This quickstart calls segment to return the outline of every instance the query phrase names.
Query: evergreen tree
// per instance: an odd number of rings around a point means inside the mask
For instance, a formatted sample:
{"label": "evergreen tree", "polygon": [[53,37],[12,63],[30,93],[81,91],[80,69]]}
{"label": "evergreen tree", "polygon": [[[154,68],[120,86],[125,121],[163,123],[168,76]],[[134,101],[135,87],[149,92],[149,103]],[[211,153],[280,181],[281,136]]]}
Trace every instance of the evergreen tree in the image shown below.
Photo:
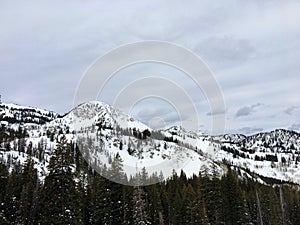
{"label": "evergreen tree", "polygon": [[8,170],[5,164],[0,163],[0,224],[9,224],[9,223],[5,216],[5,196],[6,188],[8,177]]}
{"label": "evergreen tree", "polygon": [[183,207],[184,215],[183,213],[182,223],[187,224],[193,225],[194,224],[199,224],[200,220],[197,210],[199,206],[197,203],[197,198],[196,193],[193,188],[191,184],[189,184],[183,188]]}
{"label": "evergreen tree", "polygon": [[111,168],[109,169],[109,173],[112,179],[110,179],[119,183],[117,183],[109,181],[109,188],[111,195],[110,201],[112,210],[112,224],[122,224],[124,219],[124,215],[125,211],[124,208],[126,205],[126,203],[122,201],[124,200],[124,196],[122,191],[123,189],[123,185],[121,184],[127,183],[127,178],[124,172],[123,171],[123,162],[119,154],[117,153],[115,157],[114,157],[112,161]]}
{"label": "evergreen tree", "polygon": [[223,204],[223,212],[224,222],[227,224],[237,225],[240,224],[247,224],[250,220],[248,216],[249,215],[246,206],[243,193],[239,185],[237,176],[233,173],[235,172],[228,168],[228,172],[227,174],[222,180],[223,198],[222,196]]}
{"label": "evergreen tree", "polygon": [[44,186],[42,190],[41,197],[41,203],[40,217],[39,219],[41,224],[63,224],[65,225],[82,224],[82,220],[81,218],[80,211],[78,208],[78,195],[75,181],[74,168],[72,164],[72,160],[71,147],[66,138],[63,135],[60,141],[59,141],[48,166],[49,174],[46,178]]}
{"label": "evergreen tree", "polygon": [[87,224],[112,224],[112,216],[113,216],[111,212],[113,209],[112,210],[111,199],[111,191],[109,181],[102,177],[98,175],[92,179],[91,183],[88,188],[89,195],[90,195],[88,204],[89,219],[89,223]]}
{"label": "evergreen tree", "polygon": [[149,218],[153,225],[154,224],[159,224],[161,220],[162,221],[164,220],[163,215],[163,210],[162,201],[164,201],[164,199],[160,196],[166,194],[161,192],[163,191],[160,191],[160,187],[162,184],[157,183],[159,184],[155,184],[148,186],[146,186],[145,189],[148,194],[148,199],[149,203],[148,210],[148,214]]}
{"label": "evergreen tree", "polygon": [[34,169],[33,162],[30,156],[28,158],[24,168],[24,172],[22,174],[22,184],[23,182],[21,193],[19,205],[18,221],[20,224],[27,225],[32,224],[37,221],[36,220],[37,205],[39,186],[38,177],[36,169]]}
{"label": "evergreen tree", "polygon": [[8,180],[5,193],[4,204],[3,206],[5,210],[4,215],[11,224],[16,224],[18,216],[21,187],[22,186],[21,182],[21,178],[20,176],[22,172],[21,171],[21,167],[17,164],[9,176]]}
{"label": "evergreen tree", "polygon": [[148,216],[146,211],[146,207],[145,194],[142,188],[138,186],[134,188],[132,201],[133,207],[132,211],[133,217],[133,224],[136,225],[149,225],[151,224],[149,220],[148,221]]}

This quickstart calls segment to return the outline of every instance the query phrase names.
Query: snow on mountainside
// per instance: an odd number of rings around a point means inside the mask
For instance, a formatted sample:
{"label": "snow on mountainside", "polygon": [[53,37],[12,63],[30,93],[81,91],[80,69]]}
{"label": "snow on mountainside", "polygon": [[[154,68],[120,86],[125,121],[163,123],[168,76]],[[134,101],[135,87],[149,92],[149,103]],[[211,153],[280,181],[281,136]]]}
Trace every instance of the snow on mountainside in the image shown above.
{"label": "snow on mountainside", "polygon": [[51,121],[59,116],[57,113],[37,108],[32,107],[22,106],[15,104],[11,104],[1,103],[0,106],[0,119],[1,123],[5,124],[6,123],[14,124],[27,123],[40,124],[44,124],[47,122]]}
{"label": "snow on mountainside", "polygon": [[299,168],[300,158],[300,134],[294,131],[291,131],[279,129],[269,132],[259,133],[251,136],[237,135],[226,135],[212,138],[221,147],[216,154],[213,154],[215,158],[220,160],[222,159],[227,161],[227,163],[249,170],[265,177],[286,181],[300,183],[300,172]]}
{"label": "snow on mountainside", "polygon": [[74,119],[73,124],[75,129],[91,125],[95,125],[100,126],[104,128],[114,128],[117,126],[123,129],[136,129],[142,131],[147,130],[145,129],[151,130],[149,127],[117,109],[116,109],[111,106],[101,102],[95,101],[90,101],[90,102],[82,104],[78,106],[72,111]]}
{"label": "snow on mountainside", "polygon": [[[165,177],[171,175],[174,168],[178,173],[182,169],[189,176],[200,173],[215,174],[221,176],[226,170],[226,163],[240,169],[243,176],[257,177],[253,173],[260,176],[300,184],[300,171],[297,166],[300,161],[300,135],[296,131],[278,130],[247,136],[239,134],[229,134],[218,136],[209,136],[201,133],[187,131],[181,127],[172,127],[166,130],[154,130],[116,109],[102,102],[92,101],[78,106],[62,117],[55,113],[35,108],[4,104],[0,104],[0,115],[2,130],[13,124],[21,124],[26,130],[25,142],[22,148],[16,141],[20,142],[21,136],[13,140],[4,135],[2,139],[0,161],[8,162],[17,161],[23,162],[29,148],[34,152],[33,156],[37,162],[37,167],[43,177],[47,172],[46,167],[55,146],[57,138],[64,133],[70,141],[77,143],[84,157],[92,164],[97,164],[101,168],[111,166],[111,158],[117,155],[121,157],[125,170],[129,176],[136,173],[136,169],[146,167],[149,174],[163,172]],[[10,142],[9,146],[3,142]],[[21,152],[18,157],[17,152]]]}
{"label": "snow on mountainside", "polygon": [[[182,145],[171,138],[166,136],[164,132],[153,130],[146,125],[121,112],[106,104],[97,102],[91,102],[80,105],[73,110],[73,125],[80,148],[85,149],[82,153],[89,162],[96,160],[98,165],[104,166],[109,168],[109,158],[119,154],[123,161],[124,169],[128,176],[135,175],[137,167],[140,170],[145,167],[148,173],[150,174],[162,172],[165,177],[171,176],[174,169],[179,173],[181,169],[189,176],[205,171],[210,174],[214,172],[222,175],[224,170],[218,165],[211,160],[200,155],[193,150],[184,145]],[[88,144],[91,139],[93,144]]]}

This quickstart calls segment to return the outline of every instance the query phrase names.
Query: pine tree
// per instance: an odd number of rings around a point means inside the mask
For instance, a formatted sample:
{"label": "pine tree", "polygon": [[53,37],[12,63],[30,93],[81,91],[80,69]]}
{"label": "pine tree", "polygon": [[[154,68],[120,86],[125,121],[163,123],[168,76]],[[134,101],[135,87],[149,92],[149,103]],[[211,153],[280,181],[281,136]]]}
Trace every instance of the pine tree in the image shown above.
{"label": "pine tree", "polygon": [[183,198],[184,181],[179,178],[174,169],[172,178],[169,182],[169,185],[167,185],[168,199],[169,197],[168,203],[169,201],[169,210],[168,215],[169,213],[169,219],[170,223],[175,224],[180,224],[180,222],[184,217],[183,202]]}
{"label": "pine tree", "polygon": [[163,215],[162,199],[160,195],[162,194],[164,194],[159,191],[160,189],[160,185],[162,184],[157,184],[157,183],[150,186],[146,186],[145,189],[148,195],[149,206],[148,207],[148,213],[149,219],[152,223],[153,224],[158,224],[164,220]]}
{"label": "pine tree", "polygon": [[134,189],[132,201],[133,207],[133,224],[136,225],[149,225],[151,224],[148,219],[148,216],[146,210],[145,193],[141,187],[137,186]]}
{"label": "pine tree", "polygon": [[19,223],[24,225],[31,224],[36,220],[37,200],[37,196],[39,189],[39,184],[38,177],[36,169],[34,169],[33,162],[31,158],[29,156],[25,165],[23,174],[22,175],[22,184],[23,182],[21,193],[19,205],[18,217],[18,221]]}
{"label": "pine tree", "polygon": [[17,222],[16,220],[18,217],[19,205],[21,189],[21,178],[20,180],[21,169],[20,165],[16,165],[9,177],[8,180],[6,187],[4,203],[5,212],[4,213],[5,217],[11,224],[15,224]]}
{"label": "pine tree", "polygon": [[108,171],[111,177],[110,181],[111,180],[118,182],[118,183],[113,182],[109,181],[109,189],[111,192],[111,197],[110,199],[112,211],[112,224],[122,224],[124,218],[124,214],[125,212],[124,208],[127,204],[122,200],[124,199],[122,190],[123,188],[123,184],[127,182],[127,178],[124,172],[123,171],[123,162],[119,154],[117,153],[115,157],[113,158],[110,170]]}
{"label": "pine tree", "polygon": [[108,180],[98,175],[96,175],[92,180],[88,188],[89,200],[88,204],[89,219],[89,223],[87,224],[112,224],[112,211],[113,209],[111,203],[111,192],[110,185]]}
{"label": "pine tree", "polygon": [[183,208],[184,212],[185,212],[183,217],[182,220],[184,224],[191,224],[189,225],[195,224],[199,224],[200,220],[198,221],[199,218],[197,216],[197,208],[199,207],[197,203],[196,193],[193,188],[191,184],[189,184],[183,188]]}
{"label": "pine tree", "polygon": [[4,208],[5,201],[4,203],[5,197],[6,188],[8,177],[8,170],[5,164],[0,163],[0,224],[6,224],[8,225],[9,223],[5,216],[5,206]]}
{"label": "pine tree", "polygon": [[41,202],[40,220],[41,224],[82,224],[80,212],[77,206],[78,204],[78,196],[76,186],[74,179],[75,177],[74,173],[74,169],[72,165],[72,161],[71,146],[63,135],[60,141],[59,141],[48,166],[49,174],[46,178],[44,186],[42,191]]}
{"label": "pine tree", "polygon": [[201,202],[205,208],[205,212],[208,219],[209,217],[209,222],[212,224],[222,224],[222,220],[221,216],[222,212],[222,196],[221,191],[220,180],[215,177],[211,178],[206,176],[207,177],[203,177],[196,179],[200,181],[199,186],[201,192],[200,196],[201,198]]}
{"label": "pine tree", "polygon": [[244,195],[239,185],[237,177],[234,173],[235,172],[229,169],[231,168],[228,168],[228,172],[226,176],[222,179],[223,199],[223,213],[224,219],[226,224],[238,225],[239,224],[246,224],[249,222],[248,213],[247,207],[246,207]]}

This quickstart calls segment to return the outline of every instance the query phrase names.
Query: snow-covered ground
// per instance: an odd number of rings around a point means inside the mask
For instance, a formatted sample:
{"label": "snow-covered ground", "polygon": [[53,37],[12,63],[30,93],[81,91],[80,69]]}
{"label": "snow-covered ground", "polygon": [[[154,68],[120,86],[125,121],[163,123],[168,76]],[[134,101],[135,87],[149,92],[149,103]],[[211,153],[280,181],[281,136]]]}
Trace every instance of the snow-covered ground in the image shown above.
{"label": "snow-covered ground", "polygon": [[[253,172],[259,175],[280,180],[294,182],[300,184],[300,171],[297,166],[300,161],[300,135],[292,131],[280,130],[248,136],[240,135],[226,135],[211,137],[202,133],[190,132],[180,127],[172,127],[166,130],[154,130],[137,120],[102,102],[93,101],[80,105],[61,118],[54,113],[34,108],[18,106],[11,104],[1,104],[0,111],[1,125],[17,130],[20,125],[26,129],[29,136],[26,140],[26,145],[30,144],[37,149],[42,143],[45,151],[42,160],[34,157],[39,174],[43,177],[47,172],[47,165],[56,143],[57,137],[62,134],[66,134],[68,140],[74,142],[81,140],[81,146],[84,146],[83,152],[89,151],[88,161],[96,163],[100,166],[110,167],[110,159],[118,154],[121,158],[128,177],[145,168],[149,174],[162,172],[165,178],[172,175],[174,169],[179,173],[181,169],[189,176],[200,173],[223,175],[226,171],[226,163],[248,171]],[[9,163],[15,162],[25,163],[27,157],[26,153],[18,153],[12,140],[11,145],[12,151],[1,151],[0,160]],[[21,120],[22,114],[31,118],[27,123]],[[7,118],[20,119],[18,123],[11,123]],[[41,119],[44,123],[38,123]]]}

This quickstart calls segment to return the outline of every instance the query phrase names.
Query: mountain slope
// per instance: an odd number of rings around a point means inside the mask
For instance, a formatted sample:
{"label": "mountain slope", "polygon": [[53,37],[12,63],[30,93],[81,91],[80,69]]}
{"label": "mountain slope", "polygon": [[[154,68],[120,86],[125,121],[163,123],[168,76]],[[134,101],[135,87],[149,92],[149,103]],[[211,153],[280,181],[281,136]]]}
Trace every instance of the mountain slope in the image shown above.
{"label": "mountain slope", "polygon": [[149,174],[159,174],[162,172],[165,177],[171,176],[174,170],[179,173],[181,169],[189,176],[205,171],[209,174],[216,173],[222,176],[224,169],[210,159],[203,156],[191,149],[167,137],[164,132],[153,130],[144,124],[121,112],[106,104],[97,102],[90,102],[81,105],[73,110],[73,126],[79,147],[82,151],[83,155],[90,164],[95,165],[95,160],[97,167],[95,169],[101,172],[104,167],[110,167],[110,158],[118,154],[123,161],[124,169],[128,177],[134,175],[145,168]]}
{"label": "mountain slope", "polygon": [[22,106],[15,104],[11,104],[1,103],[0,106],[0,120],[2,124],[21,124],[27,123],[40,124],[44,124],[51,121],[59,116],[60,115],[54,112],[41,109],[32,107]]}
{"label": "mountain slope", "polygon": [[222,137],[216,137],[214,141],[219,145],[220,150],[214,156],[216,159],[225,160],[230,164],[252,171],[262,176],[285,181],[300,183],[300,172],[299,168],[300,158],[300,134],[294,131],[290,131],[281,129],[278,129],[273,131],[260,133],[254,135],[248,136],[233,135],[229,138],[228,134]]}
{"label": "mountain slope", "polygon": [[[174,170],[179,173],[181,169],[189,176],[201,173],[223,175],[226,171],[226,165],[230,165],[243,171],[243,176],[257,177],[253,173],[261,176],[300,184],[300,173],[298,166],[300,159],[300,136],[298,132],[283,130],[277,130],[249,136],[238,134],[234,135],[210,136],[199,133],[187,131],[181,127],[172,127],[166,130],[154,130],[142,123],[114,108],[101,102],[93,101],[78,106],[62,117],[55,113],[44,110],[7,104],[1,104],[0,112],[1,123],[11,126],[15,124],[22,124],[28,132],[22,147],[17,143],[21,142],[22,137],[16,137],[14,141],[8,138],[9,145],[1,143],[2,161],[8,162],[12,158],[23,163],[29,148],[34,152],[33,156],[37,162],[37,167],[43,177],[47,172],[47,164],[59,137],[65,133],[68,140],[76,143],[86,160],[100,172],[105,168],[112,167],[111,159],[118,155],[122,160],[124,169],[128,176],[132,176],[145,167],[149,174],[162,172],[165,177],[170,176]],[[22,152],[21,156],[17,156],[16,152]],[[30,126],[27,124],[35,124]]]}

